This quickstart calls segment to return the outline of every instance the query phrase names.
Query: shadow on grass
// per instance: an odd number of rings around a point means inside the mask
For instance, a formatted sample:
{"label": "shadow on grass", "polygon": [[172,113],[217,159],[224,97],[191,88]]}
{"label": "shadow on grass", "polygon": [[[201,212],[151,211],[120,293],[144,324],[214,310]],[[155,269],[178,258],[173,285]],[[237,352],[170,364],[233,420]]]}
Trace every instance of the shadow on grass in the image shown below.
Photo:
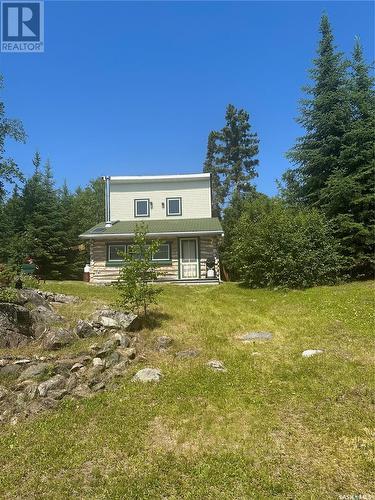
{"label": "shadow on grass", "polygon": [[162,323],[172,318],[172,316],[166,313],[164,313],[156,311],[151,311],[146,315],[148,316],[140,316],[139,321],[140,329],[149,329],[151,330],[159,327],[163,324]]}

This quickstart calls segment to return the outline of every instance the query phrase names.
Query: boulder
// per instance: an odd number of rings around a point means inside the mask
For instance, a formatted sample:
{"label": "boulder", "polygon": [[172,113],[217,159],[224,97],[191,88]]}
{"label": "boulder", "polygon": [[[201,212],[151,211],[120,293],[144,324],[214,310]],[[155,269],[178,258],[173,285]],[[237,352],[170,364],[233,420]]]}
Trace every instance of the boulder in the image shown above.
{"label": "boulder", "polygon": [[66,379],[61,375],[58,374],[51,378],[40,384],[39,383],[38,390],[39,394],[41,397],[45,397],[48,393],[51,390],[60,389],[64,387],[66,383]]}
{"label": "boulder", "polygon": [[57,293],[49,292],[45,291],[35,290],[40,296],[49,302],[64,303],[64,304],[71,303],[76,303],[80,301],[79,297],[68,295]]}
{"label": "boulder", "polygon": [[263,341],[271,340],[272,338],[272,334],[268,332],[249,332],[237,338],[245,342],[258,341],[258,340]]}
{"label": "boulder", "polygon": [[81,363],[76,363],[70,368],[70,372],[76,372],[80,370],[80,369],[84,367],[85,366]]}
{"label": "boulder", "polygon": [[19,299],[23,304],[28,303],[28,305],[36,307],[41,306],[52,311],[52,308],[48,302],[41,296],[40,292],[34,289],[22,289],[17,291],[17,294]]}
{"label": "boulder", "polygon": [[94,328],[92,324],[88,322],[83,320],[79,320],[75,329],[75,332],[79,338],[86,338],[91,337],[97,335],[97,331]]}
{"label": "boulder", "polygon": [[127,330],[136,329],[138,326],[138,316],[132,313],[127,313],[107,308],[109,309],[104,309],[95,311],[92,316],[95,323],[96,323],[100,326],[107,328],[120,329]]}
{"label": "boulder", "polygon": [[23,392],[26,400],[34,400],[38,395],[38,385],[36,382],[32,382],[25,387]]}
{"label": "boulder", "polygon": [[129,360],[133,360],[136,356],[136,349],[134,348],[126,348],[124,349],[119,349],[119,351],[122,357]]}
{"label": "boulder", "polygon": [[71,394],[77,398],[83,398],[87,397],[91,395],[91,391],[88,385],[86,384],[79,384],[72,390]]}
{"label": "boulder", "polygon": [[43,345],[45,349],[56,350],[66,346],[78,339],[78,336],[74,332],[61,328],[57,329],[53,329],[48,332],[43,341]]}
{"label": "boulder", "polygon": [[6,376],[15,377],[16,377],[21,373],[22,369],[22,365],[8,364],[0,368],[0,377]]}
{"label": "boulder", "polygon": [[216,371],[219,371],[223,372],[227,371],[227,370],[222,362],[218,360],[211,360],[207,362],[207,366]]}
{"label": "boulder", "polygon": [[22,381],[39,377],[44,375],[53,367],[49,364],[45,363],[38,363],[29,366],[22,372],[18,380]]}
{"label": "boulder", "polygon": [[94,357],[92,362],[94,367],[97,366],[103,367],[103,369],[105,365],[105,361],[102,359],[98,357]]}
{"label": "boulder", "polygon": [[12,303],[0,303],[0,348],[12,348],[24,345],[30,341],[29,337],[33,334],[31,327],[32,325],[32,321],[29,310],[25,307],[21,305]]}
{"label": "boulder", "polygon": [[317,349],[309,349],[302,352],[302,357],[311,357],[316,355],[324,353],[323,352],[323,350]]}
{"label": "boulder", "polygon": [[32,361],[29,359],[26,358],[22,359],[17,359],[13,364],[21,365],[25,365],[30,363]]}
{"label": "boulder", "polygon": [[131,340],[129,336],[123,333],[119,332],[116,332],[113,337],[119,347],[126,348],[130,346]]}
{"label": "boulder", "polygon": [[121,356],[118,351],[113,351],[105,360],[105,367],[108,368],[109,368],[117,364],[121,361]]}
{"label": "boulder", "polygon": [[98,357],[102,358],[107,356],[115,350],[117,346],[117,343],[115,339],[111,339],[107,341],[106,341],[96,353],[96,357]]}
{"label": "boulder", "polygon": [[155,348],[156,350],[160,351],[168,349],[172,344],[173,343],[173,339],[171,337],[167,336],[162,336],[157,338]]}
{"label": "boulder", "polygon": [[140,370],[133,376],[132,381],[145,382],[160,382],[162,375],[161,371],[159,369],[149,368],[145,368]]}

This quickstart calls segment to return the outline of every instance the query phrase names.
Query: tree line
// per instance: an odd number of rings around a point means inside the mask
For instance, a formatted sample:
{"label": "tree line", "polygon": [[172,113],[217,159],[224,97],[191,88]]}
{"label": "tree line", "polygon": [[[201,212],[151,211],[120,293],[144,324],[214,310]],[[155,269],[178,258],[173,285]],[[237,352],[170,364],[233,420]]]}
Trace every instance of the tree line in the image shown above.
{"label": "tree line", "polygon": [[[304,87],[305,96],[300,102],[298,121],[305,133],[286,154],[292,165],[279,182],[279,195],[271,198],[257,191],[254,183],[259,165],[259,137],[251,127],[249,113],[230,104],[226,110],[224,127],[209,133],[203,171],[211,173],[213,214],[222,220],[225,236],[220,252],[225,274],[230,279],[244,281],[248,286],[301,287],[334,282],[345,277],[356,279],[372,277],[374,270],[374,178],[375,109],[374,82],[369,64],[365,61],[360,41],[356,38],[351,59],[347,60],[336,47],[328,17],[324,13],[320,23],[320,38],[310,74],[310,84]],[[89,258],[87,244],[79,240],[78,235],[102,220],[104,216],[104,187],[101,179],[91,180],[87,186],[70,192],[66,184],[56,189],[50,162],[42,160],[38,151],[32,160],[35,172],[26,180],[14,160],[5,156],[5,141],[9,138],[23,142],[26,136],[21,123],[6,117],[4,103],[0,101],[0,261],[18,266],[29,256],[36,262],[43,277],[73,279],[81,276],[83,267]],[[13,183],[13,193],[6,194],[6,187]]]}
{"label": "tree line", "polygon": [[213,181],[213,210],[222,220],[225,233],[222,257],[225,269],[231,278],[244,280],[249,286],[308,286],[333,282],[346,277],[357,279],[372,277],[374,272],[374,245],[375,113],[374,80],[370,72],[371,66],[366,63],[359,39],[355,40],[352,58],[348,61],[336,48],[328,16],[323,14],[320,24],[320,40],[310,73],[310,84],[304,87],[305,97],[301,100],[297,121],[306,132],[286,154],[293,166],[283,174],[279,187],[279,195],[271,199],[257,192],[252,181],[257,176],[259,141],[249,122],[249,114],[243,109],[237,109],[232,105],[227,106],[224,128],[209,133],[204,171],[211,173]]}

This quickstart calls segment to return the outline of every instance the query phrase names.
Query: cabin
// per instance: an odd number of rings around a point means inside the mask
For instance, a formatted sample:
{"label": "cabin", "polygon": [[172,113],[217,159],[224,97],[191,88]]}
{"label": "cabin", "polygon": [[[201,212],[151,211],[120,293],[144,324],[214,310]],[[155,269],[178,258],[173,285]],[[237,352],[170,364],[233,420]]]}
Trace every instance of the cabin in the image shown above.
{"label": "cabin", "polygon": [[90,241],[90,282],[106,284],[117,280],[122,262],[122,254],[130,249],[137,224],[142,221],[146,224],[148,238],[160,240],[159,251],[152,257],[161,269],[159,281],[189,283],[187,282],[214,284],[220,282],[220,272],[218,248],[223,235],[223,230],[217,217],[212,217],[211,176],[207,173],[197,174],[145,176],[109,176],[102,178],[105,182],[105,220],[79,236]]}

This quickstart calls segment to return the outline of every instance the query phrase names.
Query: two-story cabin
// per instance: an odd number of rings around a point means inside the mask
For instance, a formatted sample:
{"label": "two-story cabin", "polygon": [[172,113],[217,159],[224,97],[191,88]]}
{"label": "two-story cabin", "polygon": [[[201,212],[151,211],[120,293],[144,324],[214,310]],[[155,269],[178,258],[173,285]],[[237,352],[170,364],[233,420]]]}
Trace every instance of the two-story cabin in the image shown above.
{"label": "two-story cabin", "polygon": [[219,219],[212,217],[211,196],[211,181],[210,174],[199,174],[151,176],[119,176],[105,177],[106,189],[106,220],[81,235],[82,238],[90,240],[91,255],[90,260],[90,281],[97,283],[109,283],[117,279],[122,262],[121,253],[126,252],[132,241],[137,223],[146,222],[149,239],[159,239],[161,243],[157,253],[153,257],[162,270],[160,280],[169,281],[192,281],[219,282],[220,278],[218,247],[223,232]]}

